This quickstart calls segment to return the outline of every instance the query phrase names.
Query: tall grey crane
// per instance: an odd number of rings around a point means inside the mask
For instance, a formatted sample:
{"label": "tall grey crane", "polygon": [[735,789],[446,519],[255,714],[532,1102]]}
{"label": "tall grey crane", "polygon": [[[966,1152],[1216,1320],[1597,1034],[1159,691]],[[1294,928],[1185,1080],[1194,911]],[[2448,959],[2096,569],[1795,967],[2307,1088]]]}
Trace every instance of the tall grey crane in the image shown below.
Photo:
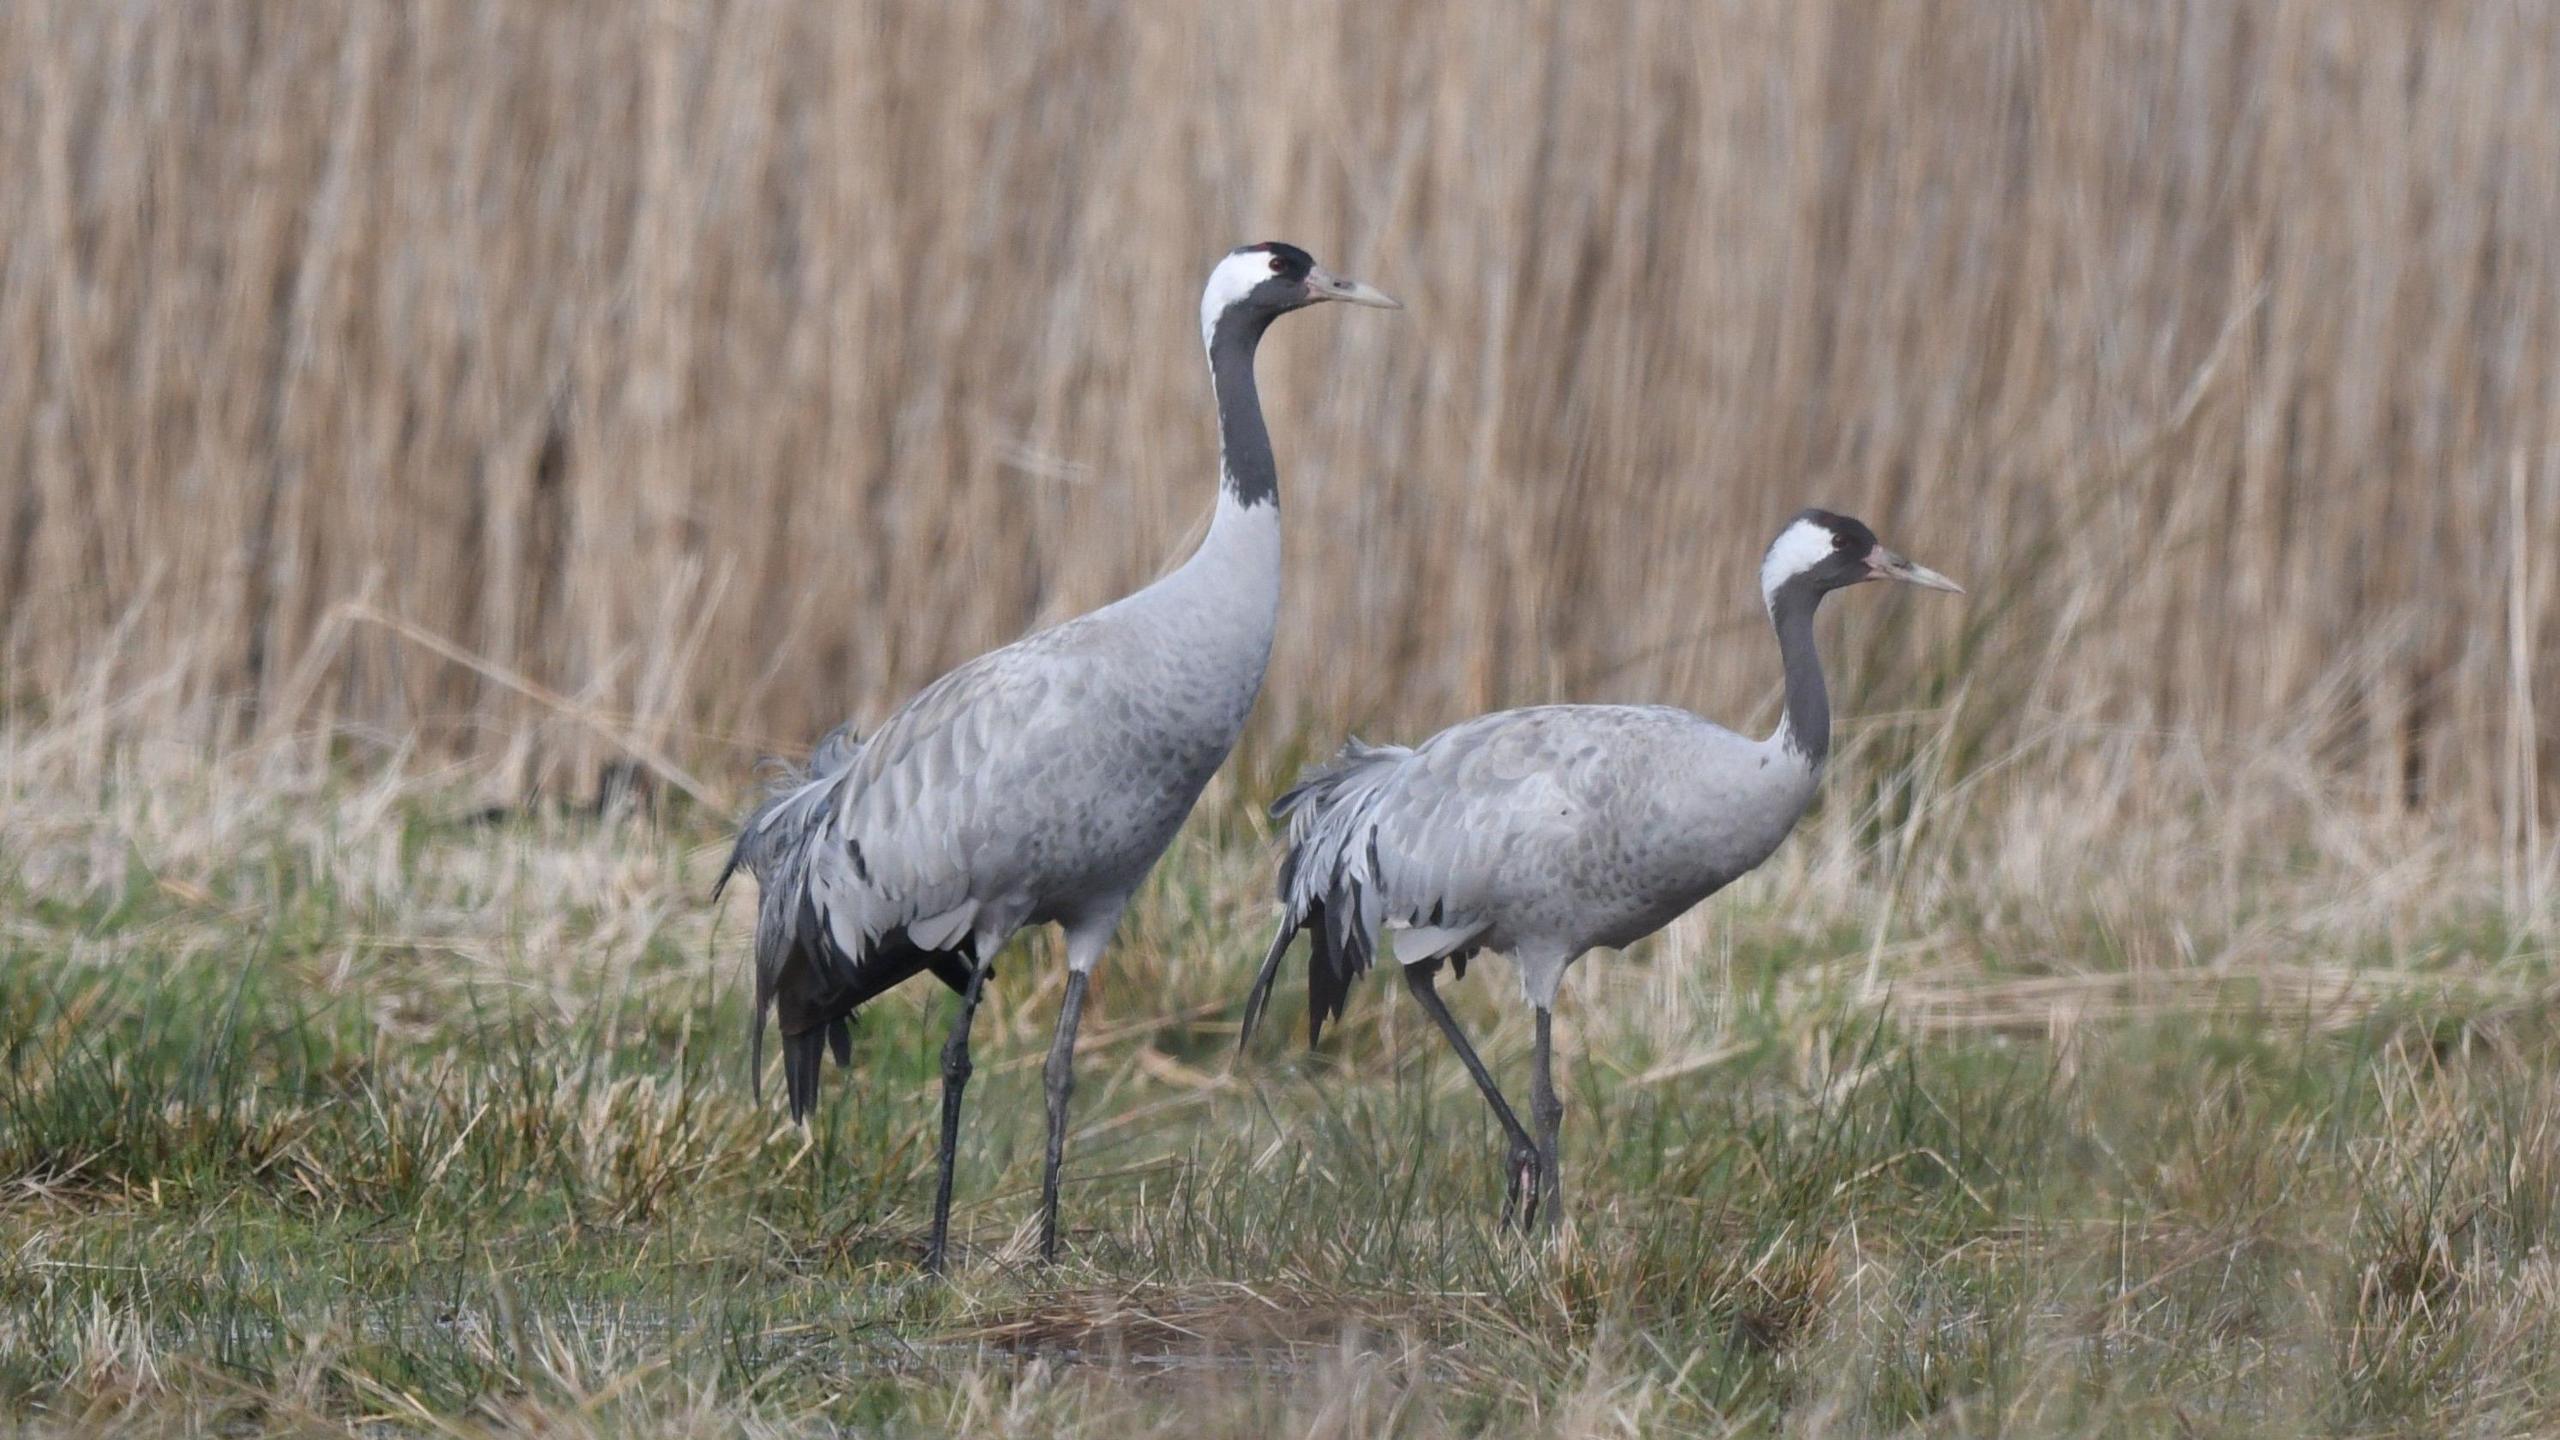
{"label": "tall grey crane", "polygon": [[942,1055],[942,1121],[928,1270],[946,1260],[955,1153],[974,1014],[996,953],[1018,928],[1055,922],[1064,929],[1069,978],[1045,1075],[1048,1125],[1042,1197],[1042,1257],[1055,1258],[1059,1180],[1075,1042],[1087,981],[1129,900],[1237,739],[1262,682],[1276,627],[1282,550],[1275,461],[1257,397],[1253,359],[1264,331],[1279,315],[1326,300],[1400,309],[1387,295],[1319,268],[1305,250],[1275,242],[1237,248],[1215,266],[1202,297],[1201,323],[1221,434],[1221,476],[1211,528],[1187,562],[1136,594],[967,662],[922,690],[865,740],[841,728],[820,742],[806,770],[787,774],[746,820],[713,898],[740,867],[759,881],[753,1062],[759,1085],[767,1013],[779,1018],[791,1114],[804,1120],[818,1093],[822,1050],[849,1064],[852,1020],[860,1006],[911,977],[930,973],[961,997]]}
{"label": "tall grey crane", "polygon": [[[1248,1000],[1239,1044],[1249,1041],[1293,937],[1309,933],[1309,1044],[1344,1008],[1348,986],[1373,963],[1381,931],[1389,932],[1407,985],[1465,1064],[1510,1141],[1504,1219],[1554,1226],[1561,1203],[1558,1136],[1562,1113],[1551,1070],[1551,1013],[1564,970],[1593,947],[1622,948],[1652,933],[1769,857],[1809,805],[1828,754],[1831,721],[1812,620],[1825,593],[1875,579],[1961,592],[1955,582],[1886,550],[1860,521],[1810,508],[1794,518],[1765,553],[1760,586],[1784,664],[1784,717],[1768,739],[1752,740],[1669,706],[1556,705],[1499,712],[1456,724],[1412,748],[1349,743],[1332,763],[1310,772],[1271,809],[1291,827],[1279,885],[1284,914]],[[1436,975],[1445,961],[1463,977],[1467,960],[1483,950],[1510,955],[1535,1016],[1534,1142],[1436,991]]]}

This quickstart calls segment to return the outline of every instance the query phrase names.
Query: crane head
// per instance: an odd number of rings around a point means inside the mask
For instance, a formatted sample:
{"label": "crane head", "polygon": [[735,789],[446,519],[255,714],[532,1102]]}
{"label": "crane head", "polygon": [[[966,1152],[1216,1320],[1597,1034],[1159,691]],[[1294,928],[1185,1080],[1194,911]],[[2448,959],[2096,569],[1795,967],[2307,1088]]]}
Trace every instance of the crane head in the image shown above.
{"label": "crane head", "polygon": [[1762,575],[1763,600],[1774,608],[1781,590],[1800,588],[1816,594],[1872,581],[1887,580],[1961,594],[1963,588],[1950,578],[1913,562],[1882,545],[1870,527],[1855,518],[1820,509],[1808,509],[1799,513],[1773,542],[1764,559]]}
{"label": "crane head", "polygon": [[1203,292],[1201,316],[1204,342],[1213,340],[1221,323],[1242,323],[1255,335],[1277,315],[1327,301],[1400,310],[1401,303],[1366,284],[1325,271],[1308,252],[1296,246],[1276,241],[1238,247],[1216,265]]}

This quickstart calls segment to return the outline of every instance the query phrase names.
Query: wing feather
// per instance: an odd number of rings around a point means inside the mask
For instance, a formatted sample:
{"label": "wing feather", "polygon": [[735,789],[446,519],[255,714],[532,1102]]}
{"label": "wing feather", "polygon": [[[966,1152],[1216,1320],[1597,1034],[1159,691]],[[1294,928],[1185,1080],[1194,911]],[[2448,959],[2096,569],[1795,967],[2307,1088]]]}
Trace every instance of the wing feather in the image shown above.
{"label": "wing feather", "polygon": [[1334,760],[1309,772],[1273,805],[1273,817],[1288,821],[1289,841],[1280,876],[1281,923],[1248,1011],[1257,1018],[1289,938],[1302,929],[1316,936],[1310,959],[1310,1041],[1341,1012],[1350,983],[1372,964],[1381,936],[1389,934],[1401,963],[1467,955],[1505,930],[1525,898],[1555,890],[1561,864],[1587,843],[1599,811],[1627,789],[1631,739],[1704,724],[1691,715],[1656,707],[1557,706],[1500,712],[1461,723],[1412,748],[1349,742]]}
{"label": "wing feather", "polygon": [[866,740],[841,727],[821,741],[805,770],[784,766],[746,822],[712,894],[743,869],[759,880],[756,997],[750,1052],[760,1090],[764,1031],[770,1018],[783,1029],[786,1077],[795,1118],[815,1102],[819,1059],[831,1048],[842,1062],[850,1053],[849,1018],[854,1007],[918,973],[965,985],[968,968],[955,958],[992,930],[1009,931],[1023,917],[1007,913],[1029,856],[1017,826],[989,813],[1023,790],[1049,737],[1051,693],[1084,662],[1071,642],[1072,622],[964,664],[922,690]]}

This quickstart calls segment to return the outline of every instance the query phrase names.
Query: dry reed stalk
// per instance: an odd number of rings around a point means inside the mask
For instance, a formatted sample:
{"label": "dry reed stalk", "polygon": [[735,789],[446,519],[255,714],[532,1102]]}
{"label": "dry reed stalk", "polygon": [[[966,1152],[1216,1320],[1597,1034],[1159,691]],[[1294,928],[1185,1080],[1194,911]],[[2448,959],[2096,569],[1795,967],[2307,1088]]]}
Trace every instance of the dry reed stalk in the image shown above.
{"label": "dry reed stalk", "polygon": [[[126,673],[182,676],[150,718],[218,743],[329,717],[542,771],[591,768],[612,742],[554,718],[534,688],[635,722],[652,746],[689,732],[811,737],[847,713],[868,722],[957,658],[1117,594],[1157,569],[1204,508],[1213,452],[1189,310],[1203,264],[1230,242],[1285,233],[1407,298],[1399,324],[1298,323],[1266,362],[1294,518],[1288,622],[1257,735],[1414,730],[1487,705],[1568,695],[1683,699],[1732,716],[1770,686],[1749,589],[1759,541],[1806,500],[1841,504],[1978,588],[1972,608],[1880,606],[1841,655],[1861,708],[1938,703],[1961,666],[1973,719],[1945,758],[1960,768],[2065,715],[2211,744],[2291,736],[2298,706],[2343,683],[2319,760],[2358,804],[2421,807],[2528,850],[2559,771],[2551,588],[2509,582],[2510,551],[2560,488],[2560,12],[2546,6],[2054,6],[1317,4],[1269,7],[678,3],[187,8],[35,2],[0,13],[0,700],[43,708],[71,693],[120,616]],[[358,596],[474,663],[330,624]]]}

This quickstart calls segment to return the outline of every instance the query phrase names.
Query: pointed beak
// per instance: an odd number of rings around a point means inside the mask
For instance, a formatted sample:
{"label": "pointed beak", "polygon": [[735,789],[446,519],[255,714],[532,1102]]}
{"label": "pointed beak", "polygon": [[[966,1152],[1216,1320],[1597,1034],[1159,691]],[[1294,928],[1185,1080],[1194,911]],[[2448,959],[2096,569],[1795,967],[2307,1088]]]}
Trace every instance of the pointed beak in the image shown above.
{"label": "pointed beak", "polygon": [[1360,282],[1335,275],[1319,267],[1311,270],[1306,281],[1311,301],[1341,301],[1363,306],[1388,309],[1403,309],[1401,303],[1382,292]]}
{"label": "pointed beak", "polygon": [[1918,565],[1887,549],[1878,546],[1872,553],[1869,560],[1871,578],[1895,581],[1963,595],[1963,588],[1947,576]]}

